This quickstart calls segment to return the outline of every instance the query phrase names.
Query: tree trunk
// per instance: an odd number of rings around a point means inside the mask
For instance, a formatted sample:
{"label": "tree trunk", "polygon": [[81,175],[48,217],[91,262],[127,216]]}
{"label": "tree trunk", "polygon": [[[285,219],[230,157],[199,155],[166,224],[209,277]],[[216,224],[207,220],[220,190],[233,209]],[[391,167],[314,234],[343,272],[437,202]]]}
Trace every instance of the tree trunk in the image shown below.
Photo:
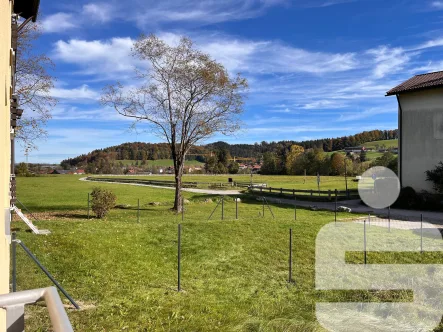
{"label": "tree trunk", "polygon": [[175,193],[174,208],[173,208],[177,213],[181,213],[183,208],[182,203],[182,197],[181,193],[182,183],[183,167],[183,163],[176,162],[177,166],[174,171],[175,173]]}

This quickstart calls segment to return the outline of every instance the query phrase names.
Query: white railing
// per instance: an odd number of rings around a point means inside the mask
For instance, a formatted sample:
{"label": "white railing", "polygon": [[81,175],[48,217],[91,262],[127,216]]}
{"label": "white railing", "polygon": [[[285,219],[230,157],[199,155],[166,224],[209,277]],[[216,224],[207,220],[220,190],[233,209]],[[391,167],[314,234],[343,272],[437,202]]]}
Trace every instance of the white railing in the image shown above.
{"label": "white railing", "polygon": [[49,315],[52,325],[53,331],[58,332],[74,332],[63,304],[55,287],[49,287],[47,288],[36,289],[12,293],[0,295],[0,308],[5,309],[7,314],[7,332],[24,331],[24,305],[31,304],[44,300],[48,309]]}

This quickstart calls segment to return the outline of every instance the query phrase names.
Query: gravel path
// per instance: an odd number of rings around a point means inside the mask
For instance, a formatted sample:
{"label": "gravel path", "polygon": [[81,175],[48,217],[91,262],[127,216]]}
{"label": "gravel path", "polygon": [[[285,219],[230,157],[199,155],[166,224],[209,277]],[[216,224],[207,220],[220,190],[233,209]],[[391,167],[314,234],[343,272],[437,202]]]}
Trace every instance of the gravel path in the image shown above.
{"label": "gravel path", "polygon": [[[216,190],[206,189],[186,188],[182,188],[182,191],[196,193],[212,195],[242,195],[243,193],[239,190]],[[133,183],[122,183],[114,182],[100,181],[100,183],[104,183],[117,184],[125,185],[142,186],[155,188],[166,189],[175,190],[175,187],[159,186],[152,185]],[[85,177],[78,180],[83,181],[94,182],[96,181],[90,181]]]}

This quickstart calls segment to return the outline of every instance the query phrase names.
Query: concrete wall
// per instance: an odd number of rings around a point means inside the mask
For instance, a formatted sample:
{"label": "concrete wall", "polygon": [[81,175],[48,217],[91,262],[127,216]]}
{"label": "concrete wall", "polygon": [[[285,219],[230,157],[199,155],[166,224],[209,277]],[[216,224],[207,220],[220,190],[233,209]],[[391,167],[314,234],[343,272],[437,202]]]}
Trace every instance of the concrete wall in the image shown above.
{"label": "concrete wall", "polygon": [[425,171],[433,169],[440,161],[443,161],[443,88],[438,88],[400,95],[399,99],[402,111],[401,118],[401,151],[399,157],[401,160],[401,179],[403,187],[410,186],[417,191],[424,190],[433,192],[432,186],[431,182],[426,181]]}
{"label": "concrete wall", "polygon": [[[10,148],[10,107],[11,75],[10,57],[11,53],[11,25],[12,1],[8,0],[0,0],[0,294],[9,293],[9,243],[10,239],[5,233],[5,225],[10,203],[9,191],[10,171],[10,161],[11,157]],[[4,331],[6,328],[5,314],[3,310],[0,310],[0,331]]]}

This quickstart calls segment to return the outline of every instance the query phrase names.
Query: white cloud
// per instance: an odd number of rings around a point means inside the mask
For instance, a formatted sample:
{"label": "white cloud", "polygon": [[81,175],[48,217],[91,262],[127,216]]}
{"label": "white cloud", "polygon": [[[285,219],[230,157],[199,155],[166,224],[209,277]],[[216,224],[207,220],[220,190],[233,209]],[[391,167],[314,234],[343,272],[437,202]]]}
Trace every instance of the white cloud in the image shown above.
{"label": "white cloud", "polygon": [[414,74],[418,74],[430,72],[442,71],[443,69],[443,61],[429,61],[429,62],[419,67],[413,69],[410,71]]}
{"label": "white cloud", "polygon": [[346,103],[340,101],[332,100],[316,100],[301,106],[302,109],[312,110],[325,109],[333,109],[344,108],[346,105]]}
{"label": "white cloud", "polygon": [[83,6],[82,13],[83,14],[94,21],[98,21],[103,23],[107,22],[111,20],[115,14],[114,12],[114,8],[111,4],[100,2],[102,3],[90,3]]}
{"label": "white cloud", "polygon": [[392,113],[397,113],[397,108],[383,107],[384,108],[377,107],[373,107],[375,108],[371,108],[364,110],[356,112],[351,112],[344,114],[343,113],[337,121],[339,122],[350,121],[354,121],[363,119],[376,116],[377,115]]}
{"label": "white cloud", "polygon": [[442,10],[443,8],[443,1],[434,1],[430,3],[430,6],[435,9]]}
{"label": "white cloud", "polygon": [[[271,40],[258,41],[244,40],[218,34],[191,36],[199,48],[206,52],[219,61],[232,72],[238,72],[259,74],[282,73],[309,73],[318,74],[330,72],[338,72],[350,70],[355,68],[359,65],[354,53],[332,53],[307,50]],[[159,37],[170,43],[175,43],[179,38],[179,34],[169,33],[160,33]]]}
{"label": "white cloud", "polygon": [[436,39],[430,40],[413,48],[412,50],[421,50],[429,48],[438,47],[439,47],[443,46],[443,38],[440,38]]}
{"label": "white cloud", "polygon": [[78,65],[83,69],[85,74],[96,74],[103,78],[116,77],[112,74],[119,73],[118,77],[127,76],[134,76],[133,70],[135,65],[141,65],[136,59],[131,56],[131,50],[133,43],[133,39],[129,38],[114,38],[110,40],[96,40],[90,41],[73,39],[66,42],[61,40],[55,43],[55,49],[53,53],[54,58],[64,62]]}
{"label": "white cloud", "polygon": [[410,61],[410,56],[406,53],[404,49],[400,47],[396,48],[390,48],[386,46],[382,46],[375,49],[368,50],[366,54],[373,56],[375,64],[373,71],[373,75],[377,78],[383,78],[388,74],[392,74],[404,68],[404,66]]}
{"label": "white cloud", "polygon": [[51,33],[58,32],[62,32],[74,29],[78,27],[77,23],[75,23],[75,19],[73,14],[60,12],[52,15],[50,15],[44,18],[41,24],[44,32]]}
{"label": "white cloud", "polygon": [[338,131],[349,130],[349,128],[345,128],[342,126],[333,127],[329,126],[325,126],[325,127],[317,125],[308,126],[284,126],[272,127],[268,126],[264,127],[259,127],[248,129],[248,133],[260,134],[273,133],[271,134],[280,133],[294,133],[315,132]]}
{"label": "white cloud", "polygon": [[51,89],[50,93],[52,97],[63,99],[95,99],[95,100],[99,98],[99,94],[95,91],[90,89],[87,85],[82,85],[81,87],[77,88],[69,89],[59,88],[55,88]]}

